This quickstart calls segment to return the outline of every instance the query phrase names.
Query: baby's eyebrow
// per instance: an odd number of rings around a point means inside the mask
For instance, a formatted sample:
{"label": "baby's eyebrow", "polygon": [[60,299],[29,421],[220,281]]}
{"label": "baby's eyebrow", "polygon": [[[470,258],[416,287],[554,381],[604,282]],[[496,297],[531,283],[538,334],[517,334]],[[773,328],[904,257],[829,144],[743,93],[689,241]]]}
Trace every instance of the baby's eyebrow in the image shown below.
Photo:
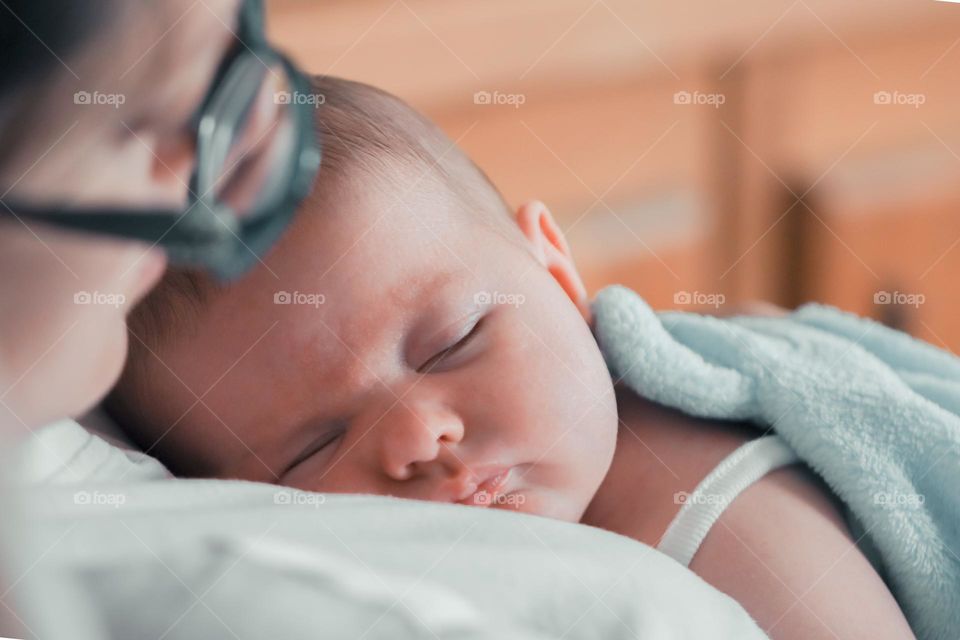
{"label": "baby's eyebrow", "polygon": [[415,303],[426,297],[434,297],[440,291],[453,283],[462,274],[457,270],[437,270],[439,271],[425,272],[414,279],[420,283],[416,286],[411,286],[411,278],[398,278],[390,288],[388,293],[389,299],[397,301],[403,308],[407,308],[410,304]]}

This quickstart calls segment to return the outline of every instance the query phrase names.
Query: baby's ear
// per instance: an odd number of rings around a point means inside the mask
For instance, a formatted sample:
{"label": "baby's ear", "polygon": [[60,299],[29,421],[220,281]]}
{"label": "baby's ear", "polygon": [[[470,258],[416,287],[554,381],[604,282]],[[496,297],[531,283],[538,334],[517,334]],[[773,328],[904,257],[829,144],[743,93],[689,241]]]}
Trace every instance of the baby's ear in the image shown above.
{"label": "baby's ear", "polygon": [[517,224],[529,243],[537,260],[546,268],[578,308],[588,323],[591,319],[589,303],[585,287],[575,264],[568,244],[563,234],[546,205],[538,201],[531,201],[519,207],[516,213]]}

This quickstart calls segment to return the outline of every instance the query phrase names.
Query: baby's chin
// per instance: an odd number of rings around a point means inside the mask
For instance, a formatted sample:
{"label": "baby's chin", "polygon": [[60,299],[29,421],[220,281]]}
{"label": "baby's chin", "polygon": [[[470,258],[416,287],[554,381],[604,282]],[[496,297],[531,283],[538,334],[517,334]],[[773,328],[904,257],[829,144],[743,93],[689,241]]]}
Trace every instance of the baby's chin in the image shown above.
{"label": "baby's chin", "polygon": [[519,489],[492,498],[488,507],[501,510],[532,515],[570,522],[579,522],[587,506],[580,501],[553,491],[540,490],[534,487]]}

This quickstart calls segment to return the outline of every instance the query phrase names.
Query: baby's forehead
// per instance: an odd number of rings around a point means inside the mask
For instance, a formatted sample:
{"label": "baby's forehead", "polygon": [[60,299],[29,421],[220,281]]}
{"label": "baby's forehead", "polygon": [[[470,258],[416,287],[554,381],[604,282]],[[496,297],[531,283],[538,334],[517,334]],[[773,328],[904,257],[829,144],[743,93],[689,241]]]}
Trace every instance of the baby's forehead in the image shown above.
{"label": "baby's forehead", "polygon": [[388,191],[384,183],[364,189],[354,188],[333,194],[302,208],[288,237],[284,238],[274,252],[281,278],[308,271],[328,285],[342,281],[355,282],[375,277],[381,280],[397,276],[406,271],[430,272],[439,270],[465,252],[464,244],[479,242],[472,230],[471,215],[455,198],[433,189],[412,188],[409,192]]}
{"label": "baby's forehead", "polygon": [[[267,263],[276,278],[263,278],[266,285],[282,292],[315,294],[322,303],[311,321],[324,324],[346,337],[362,337],[391,329],[396,321],[411,321],[418,313],[449,296],[452,287],[459,282],[461,287],[477,286],[497,257],[492,249],[500,239],[483,224],[455,198],[440,195],[436,190],[413,186],[408,193],[392,193],[382,184],[366,190],[355,187],[333,192],[301,209],[288,237],[283,239]],[[308,324],[312,319],[305,314],[300,321]]]}
{"label": "baby's forehead", "polygon": [[326,218],[320,213],[294,230],[295,238],[281,243],[269,266],[278,277],[264,279],[267,286],[276,286],[278,290],[306,292],[321,295],[320,317],[331,322],[347,316],[354,324],[372,315],[384,322],[386,313],[396,314],[423,306],[425,297],[436,296],[449,285],[456,273],[477,274],[481,265],[467,254],[476,248],[477,241],[458,223],[450,222],[446,213],[420,205],[420,214],[387,212],[371,216],[370,209],[360,207],[336,212]]}
{"label": "baby's forehead", "polygon": [[280,311],[281,332],[275,337],[284,344],[267,357],[289,359],[295,370],[308,373],[302,379],[305,396],[317,388],[324,388],[323,404],[333,407],[350,398],[360,390],[374,388],[391,377],[391,373],[404,363],[411,347],[421,343],[464,314],[464,303],[473,299],[469,293],[473,276],[463,270],[441,271],[434,270],[412,274],[410,278],[395,278],[369,288],[359,285],[330,294],[321,308],[285,308]]}

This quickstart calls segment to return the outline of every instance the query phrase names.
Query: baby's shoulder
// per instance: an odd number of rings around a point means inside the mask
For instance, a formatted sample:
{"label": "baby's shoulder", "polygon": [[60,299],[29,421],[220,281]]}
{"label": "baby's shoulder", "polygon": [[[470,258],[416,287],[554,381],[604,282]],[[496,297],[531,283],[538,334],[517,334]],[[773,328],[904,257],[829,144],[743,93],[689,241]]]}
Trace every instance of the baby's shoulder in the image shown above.
{"label": "baby's shoulder", "polygon": [[691,492],[726,456],[744,443],[760,435],[760,431],[747,424],[696,418],[642,399],[628,389],[618,389],[618,408],[620,419],[616,448],[610,470],[584,517],[583,522],[627,535],[654,547],[682,505],[682,494]]}
{"label": "baby's shoulder", "polygon": [[[689,567],[697,574],[738,601],[764,629],[776,628],[779,638],[839,637],[913,638],[905,619],[886,586],[858,547],[844,521],[841,504],[822,480],[804,465],[795,464],[776,469],[749,486],[729,504],[711,528]],[[584,521],[634,538],[655,547],[682,505],[681,493],[690,493],[731,451],[764,433],[751,425],[694,418],[647,402],[629,392],[617,394],[621,420],[617,449],[608,475]],[[850,616],[853,606],[863,615]]]}

